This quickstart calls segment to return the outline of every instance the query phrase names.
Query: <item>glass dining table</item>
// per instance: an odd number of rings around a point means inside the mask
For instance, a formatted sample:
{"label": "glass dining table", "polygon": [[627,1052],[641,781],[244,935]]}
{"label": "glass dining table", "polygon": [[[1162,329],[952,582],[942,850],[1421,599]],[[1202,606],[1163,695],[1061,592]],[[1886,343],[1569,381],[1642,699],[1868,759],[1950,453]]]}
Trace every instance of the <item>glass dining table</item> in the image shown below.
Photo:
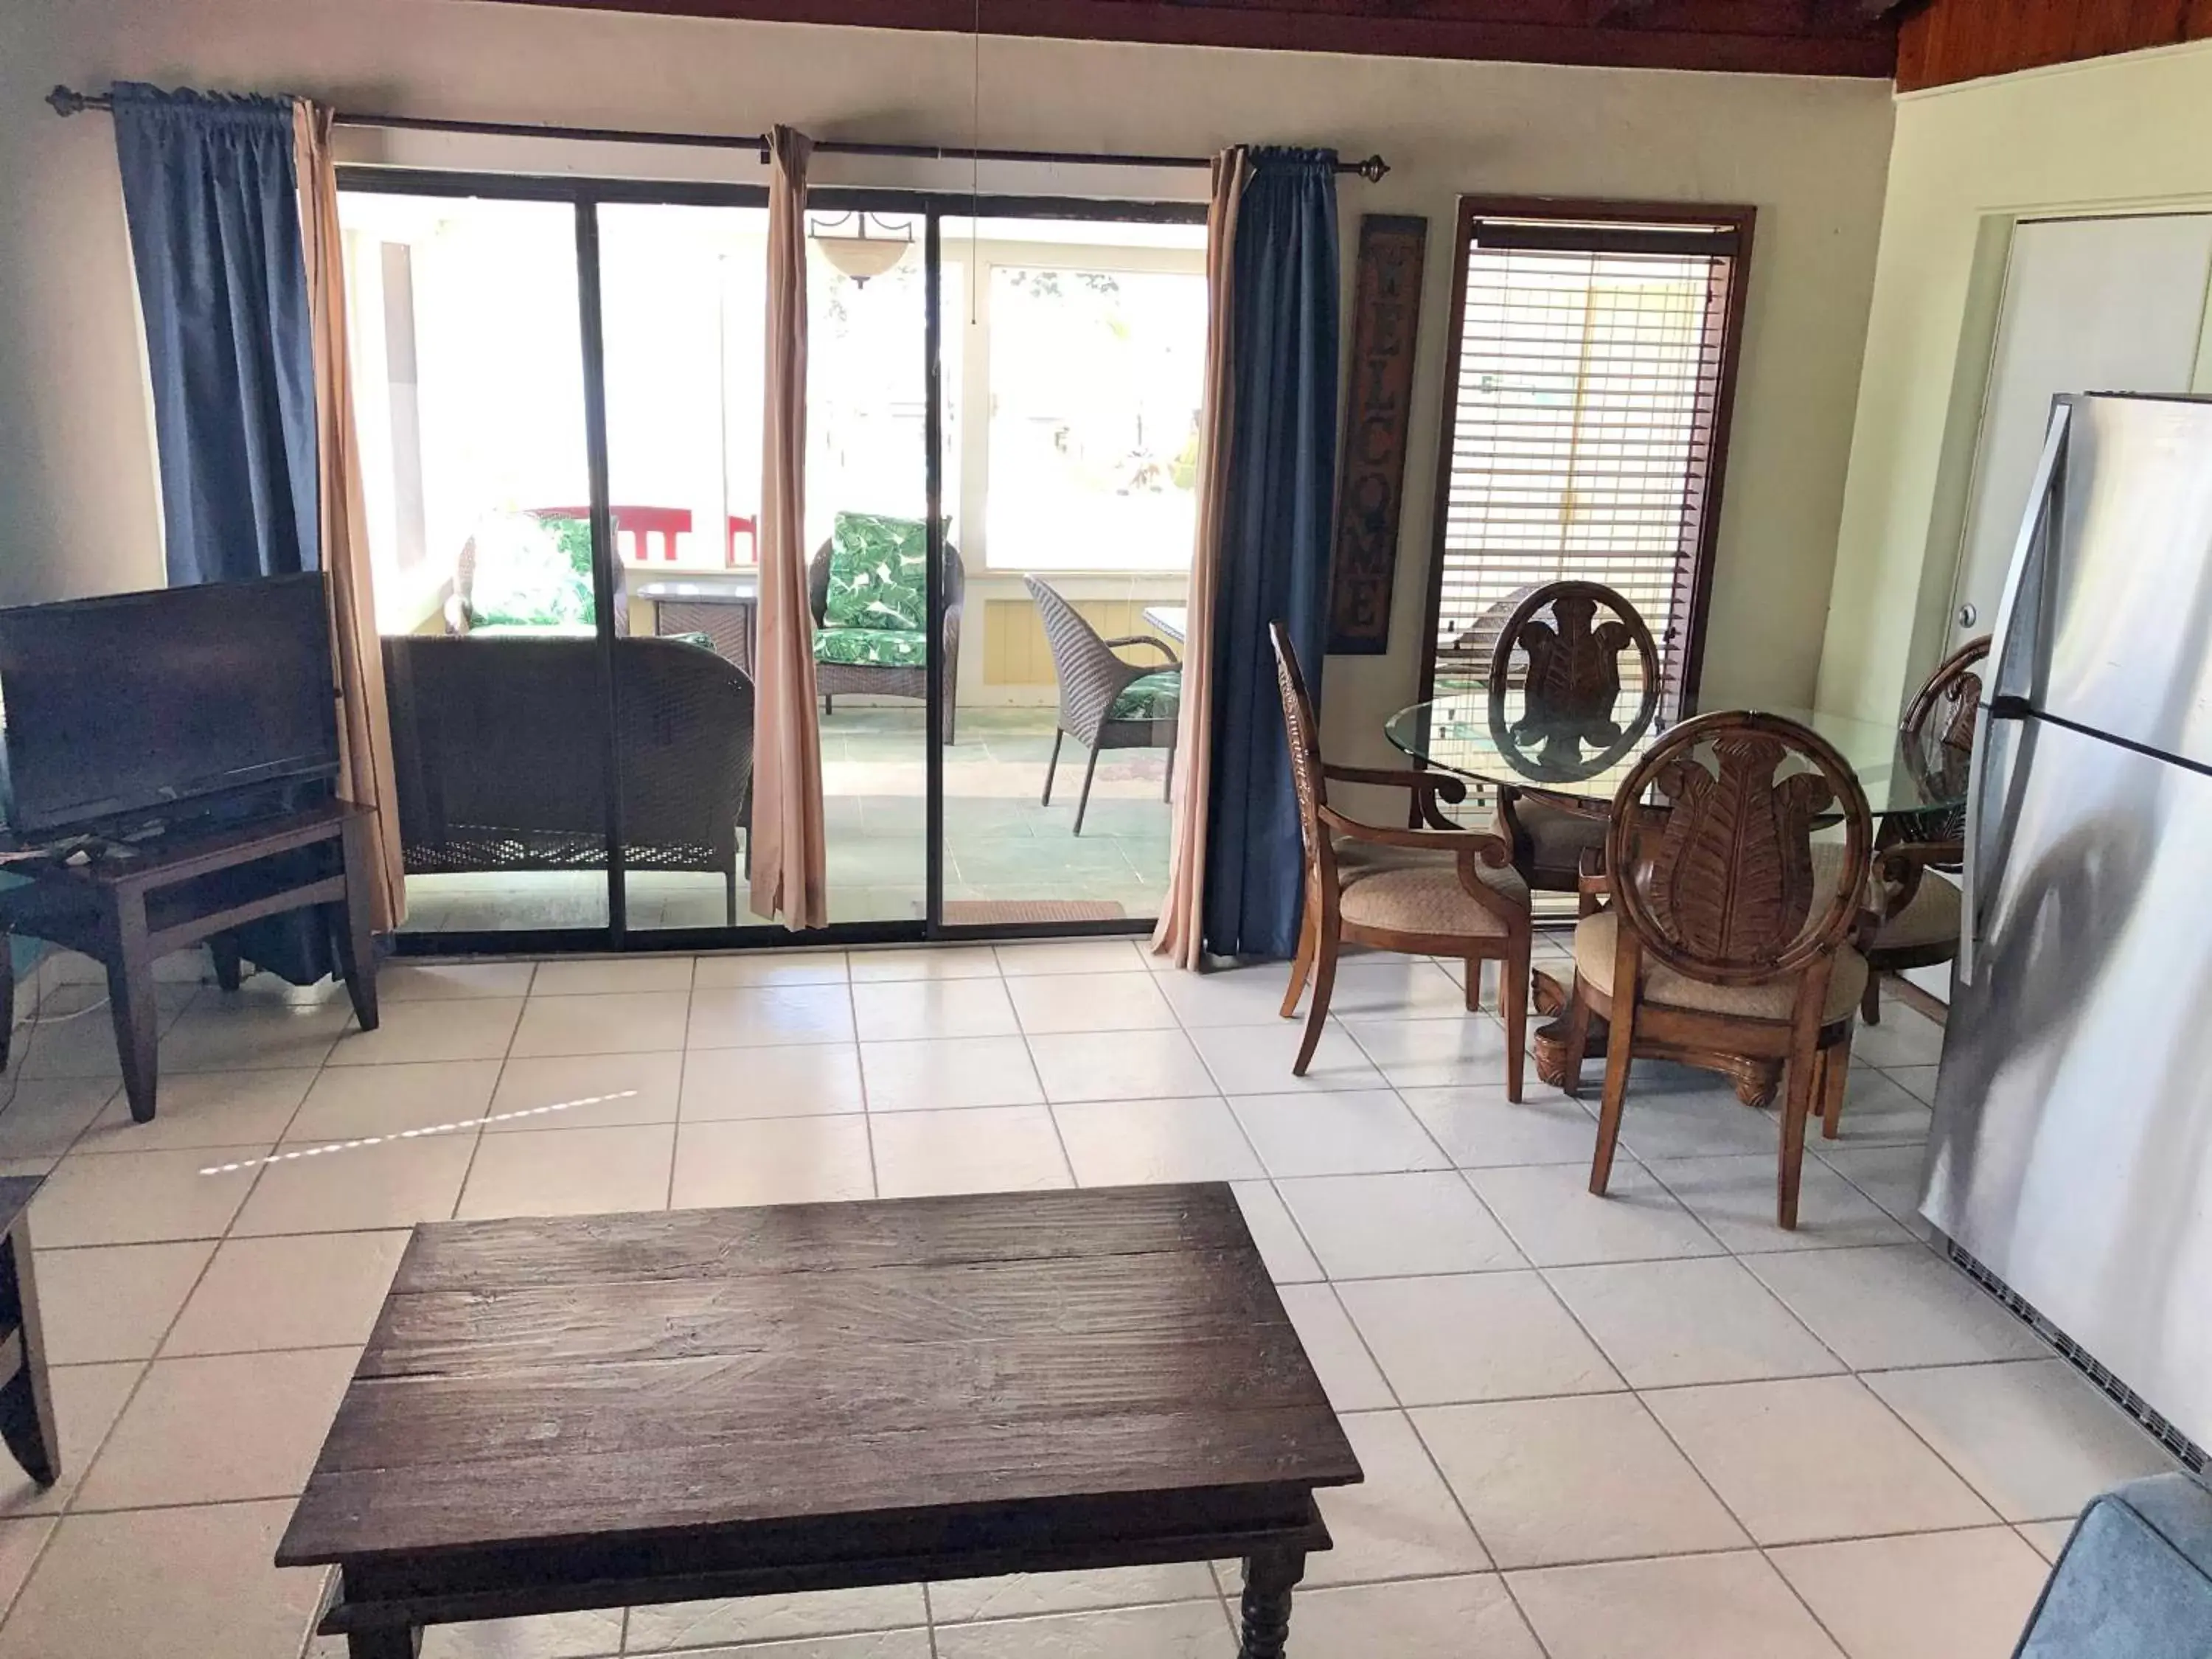
{"label": "glass dining table", "polygon": [[[1686,708],[1670,721],[1654,717],[1642,722],[1547,720],[1528,714],[1517,691],[1494,701],[1486,688],[1460,689],[1399,710],[1385,724],[1386,737],[1396,748],[1423,764],[1492,787],[1515,789],[1589,807],[1606,807],[1645,752],[1672,726],[1700,709]],[[1957,810],[1966,799],[1966,769],[1963,753],[1903,738],[1896,725],[1771,702],[1714,701],[1711,707],[1765,713],[1807,726],[1836,749],[1856,775],[1876,820],[1897,814],[1940,814]]]}
{"label": "glass dining table", "polygon": [[[1775,703],[1711,701],[1709,710],[1687,706],[1668,720],[1658,715],[1650,697],[1623,720],[1617,708],[1568,717],[1533,713],[1517,687],[1494,697],[1487,685],[1465,685],[1398,711],[1384,725],[1389,742],[1420,763],[1498,789],[1515,790],[1602,816],[1644,755],[1674,726],[1699,712],[1731,708],[1776,715],[1809,728],[1837,750],[1856,775],[1875,820],[1895,819],[1894,838],[1914,840],[1954,837],[1966,795],[1968,758],[1961,750],[1904,737],[1896,725]],[[1566,1080],[1565,988],[1540,970],[1532,975],[1532,1006],[1551,1022],[1534,1033],[1533,1054],[1539,1078],[1558,1087]],[[1769,1104],[1777,1077],[1773,1066],[1732,1063],[1731,1056],[1670,1054],[1729,1074],[1747,1105]],[[1606,1038],[1604,1021],[1591,1020],[1586,1055],[1602,1055]]]}

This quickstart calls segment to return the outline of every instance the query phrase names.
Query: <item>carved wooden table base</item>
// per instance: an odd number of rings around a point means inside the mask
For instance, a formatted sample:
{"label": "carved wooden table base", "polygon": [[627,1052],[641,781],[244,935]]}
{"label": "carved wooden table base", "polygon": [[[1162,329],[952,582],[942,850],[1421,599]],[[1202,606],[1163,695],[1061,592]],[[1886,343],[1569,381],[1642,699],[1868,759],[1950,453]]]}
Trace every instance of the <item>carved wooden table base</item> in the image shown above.
{"label": "carved wooden table base", "polygon": [[[1746,1107],[1763,1109],[1773,1103],[1783,1067],[1779,1062],[1685,1048],[1640,1038],[1632,1050],[1638,1059],[1661,1059],[1716,1072],[1728,1079]],[[1548,1020],[1533,1033],[1533,1052],[1538,1079],[1554,1088],[1565,1089],[1568,1079],[1567,1008],[1568,991],[1553,975],[1540,969],[1532,972],[1531,999],[1536,1012]],[[1608,1022],[1593,1014],[1589,1021],[1583,1057],[1602,1065],[1608,1041]]]}

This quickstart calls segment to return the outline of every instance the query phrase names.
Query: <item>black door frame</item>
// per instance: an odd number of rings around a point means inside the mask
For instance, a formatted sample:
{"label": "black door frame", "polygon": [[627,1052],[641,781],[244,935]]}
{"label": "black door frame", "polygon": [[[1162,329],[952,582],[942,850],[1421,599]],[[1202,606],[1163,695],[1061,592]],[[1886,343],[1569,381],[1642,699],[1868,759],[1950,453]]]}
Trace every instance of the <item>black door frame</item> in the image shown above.
{"label": "black door frame", "polygon": [[422,956],[665,952],[1144,935],[1153,920],[945,925],[943,699],[957,692],[945,683],[943,550],[944,441],[942,226],[944,218],[1038,218],[1133,223],[1206,223],[1206,204],[826,186],[809,190],[807,210],[906,215],[922,220],[924,248],[925,480],[929,672],[925,710],[925,915],[919,920],[838,922],[799,932],[772,922],[632,930],[628,924],[613,655],[613,573],[617,550],[612,529],[597,209],[606,204],[765,209],[769,192],[759,185],[348,166],[337,170],[341,192],[568,203],[574,213],[596,632],[605,714],[599,745],[607,797],[607,921],[603,927],[400,932],[392,936],[396,954]]}

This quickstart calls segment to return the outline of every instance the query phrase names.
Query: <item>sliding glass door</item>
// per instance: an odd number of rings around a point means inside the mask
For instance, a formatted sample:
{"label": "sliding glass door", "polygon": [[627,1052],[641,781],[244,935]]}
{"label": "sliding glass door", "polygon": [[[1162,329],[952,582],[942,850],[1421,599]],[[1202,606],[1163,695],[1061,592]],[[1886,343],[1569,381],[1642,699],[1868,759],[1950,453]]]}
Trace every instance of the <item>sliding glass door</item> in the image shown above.
{"label": "sliding glass door", "polygon": [[984,506],[968,528],[966,617],[973,641],[946,685],[960,712],[963,742],[945,752],[943,921],[949,927],[1123,925],[1156,916],[1167,870],[1168,784],[1194,529],[1198,421],[1206,329],[1203,225],[1052,216],[948,218],[943,240],[974,262],[975,301],[949,325],[964,374],[985,391],[975,425],[947,449],[947,474]]}
{"label": "sliding glass door", "polygon": [[556,931],[603,933],[610,923],[607,710],[592,558],[577,212],[566,202],[345,191],[341,196],[357,425],[407,865],[408,927],[454,936]]}
{"label": "sliding glass door", "polygon": [[[748,873],[757,639],[767,217],[763,191],[363,173],[343,179],[356,380],[380,617],[387,635],[410,909],[407,949],[607,948],[775,943],[793,937],[750,912]],[[1202,213],[817,191],[809,215],[807,547],[834,937],[854,940],[1134,930],[1155,915],[1167,867],[1168,785],[1190,544],[1206,313]]]}

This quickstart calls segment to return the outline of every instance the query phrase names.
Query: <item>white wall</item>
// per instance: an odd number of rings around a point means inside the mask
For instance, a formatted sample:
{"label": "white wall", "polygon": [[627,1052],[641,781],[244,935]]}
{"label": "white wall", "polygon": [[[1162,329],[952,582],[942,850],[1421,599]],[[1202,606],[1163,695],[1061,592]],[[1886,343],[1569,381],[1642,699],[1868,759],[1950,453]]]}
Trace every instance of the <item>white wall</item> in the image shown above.
{"label": "white wall", "polygon": [[[1820,647],[1892,125],[1888,88],[1877,82],[1607,70],[992,39],[982,48],[981,142],[1010,147],[1206,154],[1235,140],[1329,143],[1354,156],[1381,150],[1395,169],[1381,186],[1345,183],[1346,260],[1362,210],[1428,215],[1431,242],[1390,656],[1331,660],[1326,702],[1332,746],[1376,754],[1382,716],[1411,696],[1419,668],[1453,212],[1462,191],[1750,203],[1760,211],[1705,673],[1713,692],[1801,702],[1812,693]],[[55,82],[97,88],[120,76],[222,88],[306,91],[349,108],[579,125],[753,131],[780,119],[823,136],[957,142],[969,136],[973,42],[943,35],[653,18],[453,0],[14,0],[0,32],[0,600],[23,600],[157,582],[157,513],[134,301],[108,123],[96,115],[58,120],[38,100]],[[366,137],[357,157],[759,179],[750,157],[636,149],[592,157],[509,141],[453,141]],[[1202,172],[1110,178],[1086,169],[985,168],[981,187],[1040,193],[1202,197]],[[817,181],[967,185],[969,168],[823,159]]]}
{"label": "white wall", "polygon": [[1819,690],[1821,704],[1888,720],[1941,655],[2012,227],[2021,217],[2212,207],[2212,41],[1976,82],[1899,99],[1880,255]]}

